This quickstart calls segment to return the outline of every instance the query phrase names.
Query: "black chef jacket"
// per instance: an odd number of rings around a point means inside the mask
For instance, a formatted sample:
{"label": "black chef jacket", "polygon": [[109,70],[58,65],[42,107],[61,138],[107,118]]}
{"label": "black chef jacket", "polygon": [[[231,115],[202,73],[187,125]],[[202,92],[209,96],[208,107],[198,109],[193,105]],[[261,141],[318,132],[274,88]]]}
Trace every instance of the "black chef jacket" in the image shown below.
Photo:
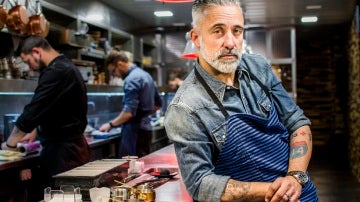
{"label": "black chef jacket", "polygon": [[23,111],[17,120],[16,125],[21,131],[30,132],[36,127],[38,131],[38,136],[43,147],[41,152],[42,168],[49,179],[53,175],[73,168],[82,165],[90,160],[90,149],[84,137],[83,133],[87,124],[87,102],[86,87],[79,71],[72,61],[63,55],[59,55],[45,68],[41,70],[37,87],[35,90],[34,95],[30,103],[25,106]]}

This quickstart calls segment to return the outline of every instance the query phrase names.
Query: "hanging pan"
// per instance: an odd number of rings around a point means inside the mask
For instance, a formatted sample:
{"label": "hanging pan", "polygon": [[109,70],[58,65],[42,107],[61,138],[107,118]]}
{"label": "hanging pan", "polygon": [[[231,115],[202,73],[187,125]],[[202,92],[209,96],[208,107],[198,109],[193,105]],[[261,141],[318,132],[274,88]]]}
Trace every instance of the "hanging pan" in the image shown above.
{"label": "hanging pan", "polygon": [[29,20],[29,34],[32,35],[40,35],[46,37],[49,31],[49,23],[46,19],[44,15],[42,14],[41,9],[40,1],[38,0],[36,2],[36,14],[31,16]]}
{"label": "hanging pan", "polygon": [[[6,24],[9,31],[22,35],[27,34],[27,25],[29,21],[29,19],[27,11],[25,6],[17,4],[17,0],[16,0],[15,4],[13,0],[9,0],[10,5],[12,6],[10,10],[8,12]],[[28,4],[28,1],[26,1],[26,4]]]}
{"label": "hanging pan", "polygon": [[8,16],[7,11],[3,6],[4,0],[2,0],[0,7],[0,31],[4,26],[6,22],[7,18],[7,14]]}

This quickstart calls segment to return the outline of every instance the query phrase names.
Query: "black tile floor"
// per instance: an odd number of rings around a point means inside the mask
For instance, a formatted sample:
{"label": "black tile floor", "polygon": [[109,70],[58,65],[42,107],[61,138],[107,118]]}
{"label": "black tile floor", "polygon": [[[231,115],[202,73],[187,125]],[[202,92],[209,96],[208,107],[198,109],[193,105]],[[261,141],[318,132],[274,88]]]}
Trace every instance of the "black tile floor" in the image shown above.
{"label": "black tile floor", "polygon": [[308,169],[312,180],[317,188],[317,190],[320,202],[360,202],[360,183],[356,179],[351,173],[348,162],[347,157],[347,153],[345,148],[341,149],[333,146],[314,146],[312,158]]}

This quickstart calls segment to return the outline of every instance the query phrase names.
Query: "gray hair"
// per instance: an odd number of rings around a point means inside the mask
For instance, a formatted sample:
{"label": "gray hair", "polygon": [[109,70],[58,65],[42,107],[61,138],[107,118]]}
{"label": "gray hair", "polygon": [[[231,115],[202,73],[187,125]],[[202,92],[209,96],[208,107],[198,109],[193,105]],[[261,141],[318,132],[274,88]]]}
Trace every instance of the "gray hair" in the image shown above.
{"label": "gray hair", "polygon": [[204,12],[208,7],[215,6],[238,6],[241,10],[241,6],[240,0],[195,0],[192,7],[192,18],[193,20],[192,24],[193,28],[197,28],[199,25],[199,21],[203,16]]}

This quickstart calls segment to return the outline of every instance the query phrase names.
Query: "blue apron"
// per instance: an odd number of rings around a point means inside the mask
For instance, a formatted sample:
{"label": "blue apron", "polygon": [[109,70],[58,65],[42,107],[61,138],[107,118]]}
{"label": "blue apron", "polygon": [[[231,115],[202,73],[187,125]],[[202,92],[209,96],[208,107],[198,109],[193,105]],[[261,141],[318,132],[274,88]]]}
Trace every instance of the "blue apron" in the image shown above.
{"label": "blue apron", "polygon": [[[288,169],[289,153],[289,139],[288,131],[279,119],[273,102],[268,118],[264,118],[250,114],[240,113],[229,116],[224,107],[200,75],[195,68],[195,73],[197,77],[227,119],[227,129],[226,138],[215,164],[214,173],[218,175],[225,175],[230,177],[235,180],[253,182],[272,182],[279,177],[286,175]],[[299,200],[313,202],[318,200],[316,189],[313,183],[309,181],[302,190]],[[250,75],[261,87],[270,98],[271,96],[267,87],[262,84],[255,76],[250,73]]]}
{"label": "blue apron", "polygon": [[[288,131],[280,121],[273,104],[268,120],[263,118],[249,114],[237,114],[230,116],[227,122],[228,128],[226,138],[215,165],[214,172],[219,175],[224,175],[229,176],[233,179],[240,181],[272,182],[277,178],[285,175],[288,169],[289,149]],[[313,183],[309,181],[302,190],[299,200],[312,202],[318,200],[316,189]]]}

